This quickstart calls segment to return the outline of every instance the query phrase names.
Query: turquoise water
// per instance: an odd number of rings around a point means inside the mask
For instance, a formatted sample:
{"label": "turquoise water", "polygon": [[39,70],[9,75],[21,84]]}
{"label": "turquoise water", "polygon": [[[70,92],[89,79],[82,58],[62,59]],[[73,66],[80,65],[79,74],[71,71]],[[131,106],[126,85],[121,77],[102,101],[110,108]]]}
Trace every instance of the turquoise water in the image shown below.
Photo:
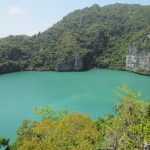
{"label": "turquoise water", "polygon": [[118,102],[115,96],[115,87],[123,85],[121,84],[126,83],[135,91],[140,91],[144,94],[145,100],[149,100],[150,92],[150,77],[146,76],[138,75],[133,73],[117,71],[105,70],[92,70],[85,72],[65,72],[67,73],[59,72],[27,72],[13,73],[0,75],[0,136],[10,137],[8,138],[14,139],[16,130],[24,119],[35,119],[35,117],[32,113],[32,110],[36,107],[42,106],[49,105],[57,109],[68,109],[69,111],[80,112],[84,113],[91,116],[91,117],[96,118],[99,116],[103,116],[104,113],[109,112],[113,112],[113,108]]}

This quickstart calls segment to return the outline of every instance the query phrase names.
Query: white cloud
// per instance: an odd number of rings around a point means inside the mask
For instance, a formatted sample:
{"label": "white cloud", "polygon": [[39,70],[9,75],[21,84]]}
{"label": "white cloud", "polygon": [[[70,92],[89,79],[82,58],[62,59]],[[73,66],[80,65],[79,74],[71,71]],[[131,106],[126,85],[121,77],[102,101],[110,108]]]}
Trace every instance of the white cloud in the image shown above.
{"label": "white cloud", "polygon": [[10,6],[8,9],[8,14],[11,15],[20,15],[26,12],[27,10],[16,5],[12,5],[14,6]]}

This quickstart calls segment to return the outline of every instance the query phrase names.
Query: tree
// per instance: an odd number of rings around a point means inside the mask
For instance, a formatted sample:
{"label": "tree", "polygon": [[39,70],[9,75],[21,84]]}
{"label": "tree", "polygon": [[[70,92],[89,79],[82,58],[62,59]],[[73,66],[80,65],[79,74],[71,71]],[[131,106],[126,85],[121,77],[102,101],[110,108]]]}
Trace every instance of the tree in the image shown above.
{"label": "tree", "polygon": [[85,115],[77,113],[66,113],[66,111],[56,111],[47,106],[44,108],[35,108],[34,113],[41,116],[42,120],[38,122],[25,120],[17,132],[17,137],[15,142],[10,149],[15,150],[75,150],[107,150],[118,150],[123,149],[136,150],[143,149],[145,144],[150,142],[150,103],[142,101],[139,93],[131,92],[125,84],[122,88],[118,88],[117,95],[121,102],[116,106],[115,110],[115,114],[111,114],[107,113],[104,118],[98,118],[96,121]]}
{"label": "tree", "polygon": [[124,88],[119,88],[119,92],[118,96],[121,101],[121,104],[117,105],[116,108],[116,116],[106,120],[107,124],[104,137],[105,148],[119,149],[127,149],[134,150],[143,149],[145,143],[149,143],[150,141],[149,134],[150,136],[150,130],[149,132],[150,127],[149,106],[150,105],[148,102],[144,102],[139,98],[140,94],[138,93],[132,93],[127,87],[127,86],[122,87]]}
{"label": "tree", "polygon": [[3,148],[6,150],[9,150],[9,139],[1,137],[0,138],[0,149]]}

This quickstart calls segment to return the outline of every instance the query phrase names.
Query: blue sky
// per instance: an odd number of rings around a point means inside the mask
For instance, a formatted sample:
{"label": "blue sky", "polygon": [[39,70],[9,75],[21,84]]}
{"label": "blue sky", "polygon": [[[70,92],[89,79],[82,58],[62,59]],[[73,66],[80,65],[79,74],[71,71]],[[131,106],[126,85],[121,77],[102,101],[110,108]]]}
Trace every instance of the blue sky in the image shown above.
{"label": "blue sky", "polygon": [[62,17],[75,10],[78,9],[93,5],[95,3],[100,4],[98,5],[102,6],[115,3],[133,3],[145,5],[150,5],[150,0],[0,0],[0,30],[0,37],[4,37],[10,35],[14,35],[23,34],[32,35],[38,33],[39,31],[43,31],[52,26],[53,24],[62,19]]}

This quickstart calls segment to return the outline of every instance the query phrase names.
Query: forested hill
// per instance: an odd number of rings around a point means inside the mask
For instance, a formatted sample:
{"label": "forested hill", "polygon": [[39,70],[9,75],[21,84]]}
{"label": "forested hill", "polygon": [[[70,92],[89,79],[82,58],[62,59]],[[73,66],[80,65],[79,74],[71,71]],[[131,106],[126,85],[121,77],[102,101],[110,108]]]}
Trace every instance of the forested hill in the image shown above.
{"label": "forested hill", "polygon": [[[96,4],[81,10],[77,10],[71,13],[64,17],[61,21],[57,23],[47,30],[42,33],[29,37],[24,35],[16,36],[10,36],[6,38],[0,39],[0,73],[27,70],[47,70],[70,71],[75,71],[89,69],[95,67],[121,70],[125,69],[125,57],[128,51],[128,46],[134,42],[147,36],[150,32],[150,6],[135,5],[123,4],[115,4],[102,7]],[[145,50],[150,50],[150,44],[148,41],[144,47]]]}

